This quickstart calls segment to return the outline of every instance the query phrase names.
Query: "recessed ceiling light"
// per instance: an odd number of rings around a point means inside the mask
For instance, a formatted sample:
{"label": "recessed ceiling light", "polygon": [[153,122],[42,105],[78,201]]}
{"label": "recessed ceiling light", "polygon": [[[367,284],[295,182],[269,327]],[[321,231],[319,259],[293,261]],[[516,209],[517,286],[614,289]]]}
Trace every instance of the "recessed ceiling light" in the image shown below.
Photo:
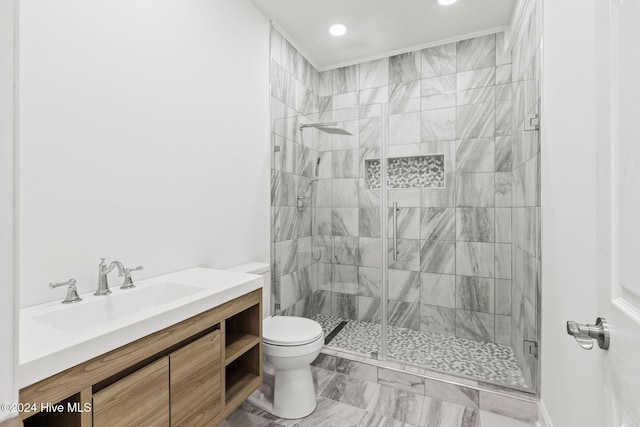
{"label": "recessed ceiling light", "polygon": [[450,5],[456,2],[458,0],[438,0],[439,4],[445,6]]}
{"label": "recessed ceiling light", "polygon": [[337,23],[339,24],[334,24],[329,27],[329,31],[331,35],[336,36],[342,36],[347,32],[347,28],[345,25],[341,24]]}

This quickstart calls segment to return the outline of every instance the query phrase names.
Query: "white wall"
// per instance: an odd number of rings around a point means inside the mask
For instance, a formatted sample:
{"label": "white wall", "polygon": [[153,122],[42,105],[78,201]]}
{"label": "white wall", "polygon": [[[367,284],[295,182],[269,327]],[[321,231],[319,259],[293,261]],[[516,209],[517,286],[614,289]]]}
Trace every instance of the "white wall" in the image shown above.
{"label": "white wall", "polygon": [[[17,310],[15,290],[14,263],[14,239],[13,235],[14,225],[14,205],[13,201],[14,193],[13,167],[14,145],[14,1],[0,1],[0,237],[0,288],[1,292],[0,301],[0,387],[0,402],[17,402],[17,391],[15,387],[14,367],[16,362],[17,346],[15,330],[16,326],[14,321]],[[0,421],[11,415],[0,411]]]}
{"label": "white wall", "polygon": [[594,2],[577,0],[544,1],[542,148],[542,188],[543,242],[541,378],[541,397],[555,427],[597,426],[596,377],[596,352],[582,350],[566,332],[565,325],[567,320],[592,323],[598,314],[596,310],[596,167],[595,103]]}
{"label": "white wall", "polygon": [[[141,264],[146,268],[133,277],[140,279],[194,266],[225,267],[253,260],[268,261],[270,173],[268,97],[268,61],[269,23],[248,0],[57,0],[35,0],[20,3],[20,84],[19,88],[20,136],[20,295],[22,307],[63,298],[65,289],[48,290],[47,283],[76,277],[81,293],[96,288],[98,258],[117,259],[130,266]],[[112,288],[120,282],[115,273],[111,277]]]}

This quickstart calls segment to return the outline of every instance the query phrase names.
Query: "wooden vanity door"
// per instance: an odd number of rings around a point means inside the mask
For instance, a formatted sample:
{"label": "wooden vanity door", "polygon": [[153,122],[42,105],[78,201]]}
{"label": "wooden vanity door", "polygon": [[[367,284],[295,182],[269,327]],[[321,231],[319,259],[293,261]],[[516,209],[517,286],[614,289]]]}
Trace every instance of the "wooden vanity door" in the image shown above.
{"label": "wooden vanity door", "polygon": [[169,357],[164,357],[119,380],[113,384],[93,394],[93,427],[163,426],[169,426],[170,422],[169,393]]}
{"label": "wooden vanity door", "polygon": [[176,426],[208,426],[220,412],[222,407],[221,372],[221,339],[220,330],[216,330],[170,354],[170,379],[171,425]]}

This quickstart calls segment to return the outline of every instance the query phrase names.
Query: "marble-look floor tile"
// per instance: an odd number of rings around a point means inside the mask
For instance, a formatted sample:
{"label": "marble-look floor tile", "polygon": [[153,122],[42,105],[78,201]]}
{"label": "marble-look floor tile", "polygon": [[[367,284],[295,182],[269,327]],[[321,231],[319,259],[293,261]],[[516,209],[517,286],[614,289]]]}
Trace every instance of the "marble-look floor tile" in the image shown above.
{"label": "marble-look floor tile", "polygon": [[378,383],[407,391],[418,394],[424,394],[424,386],[425,378],[399,371],[382,368],[377,368],[378,375],[377,379]]}
{"label": "marble-look floor tile", "polygon": [[336,372],[354,378],[360,379],[366,381],[377,382],[377,366],[362,363],[340,358],[336,364]]}
{"label": "marble-look floor tile", "polygon": [[526,401],[498,395],[491,393],[480,391],[480,409],[496,413],[521,420],[525,422],[534,422],[538,420],[538,412],[537,403],[530,401]]}
{"label": "marble-look floor tile", "polygon": [[421,394],[417,394],[383,385],[379,385],[379,390],[377,398],[370,401],[366,409],[371,412],[375,413],[403,422],[413,425],[419,425],[422,411],[422,405],[423,397]]}
{"label": "marble-look floor tile", "polygon": [[218,426],[221,427],[280,427],[284,425],[251,413],[241,409],[235,411]]}
{"label": "marble-look floor tile", "polygon": [[479,411],[479,416],[480,422],[479,427],[535,427],[537,423],[533,422],[527,422],[515,419],[494,413],[486,411]]}
{"label": "marble-look floor tile", "polygon": [[478,410],[435,398],[424,397],[422,416],[420,425],[426,427],[478,427]]}
{"label": "marble-look floor tile", "polygon": [[454,384],[450,384],[440,381],[429,379],[425,379],[425,396],[447,401],[460,405],[476,409],[479,409],[479,394],[478,390]]}

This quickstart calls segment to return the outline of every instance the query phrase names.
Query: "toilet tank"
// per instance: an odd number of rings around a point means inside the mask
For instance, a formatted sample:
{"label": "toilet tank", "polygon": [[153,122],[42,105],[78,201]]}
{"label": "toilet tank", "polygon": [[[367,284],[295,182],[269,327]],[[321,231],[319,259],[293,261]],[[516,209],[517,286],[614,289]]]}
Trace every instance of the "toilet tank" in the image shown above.
{"label": "toilet tank", "polygon": [[270,267],[268,263],[255,261],[227,268],[227,270],[232,271],[259,275],[263,275],[263,288],[262,295],[263,317],[264,318],[268,317],[271,313],[270,312],[271,280]]}

